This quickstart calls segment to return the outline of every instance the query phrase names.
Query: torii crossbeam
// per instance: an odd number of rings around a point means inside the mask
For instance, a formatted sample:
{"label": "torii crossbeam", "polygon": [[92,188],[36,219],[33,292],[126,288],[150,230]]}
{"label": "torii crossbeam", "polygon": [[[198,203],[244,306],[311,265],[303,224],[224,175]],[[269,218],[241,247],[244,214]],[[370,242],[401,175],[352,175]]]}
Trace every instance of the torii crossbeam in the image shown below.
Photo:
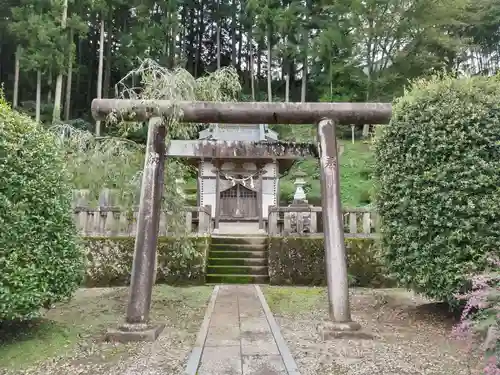
{"label": "torii crossbeam", "polygon": [[96,120],[106,120],[109,115],[125,121],[149,121],[146,154],[141,191],[129,300],[125,322],[118,330],[108,332],[108,338],[121,341],[155,340],[161,331],[163,326],[151,326],[149,319],[156,255],[161,204],[164,182],[164,166],[166,155],[165,139],[166,131],[164,118],[180,108],[180,121],[192,123],[291,124],[317,124],[317,138],[320,160],[320,172],[326,267],[330,317],[329,329],[342,332],[359,330],[360,325],[352,321],[349,302],[347,266],[341,205],[336,133],[336,124],[387,124],[393,111],[390,103],[276,103],[254,102],[177,102],[158,100],[138,100],[94,99],[92,103],[92,114]]}

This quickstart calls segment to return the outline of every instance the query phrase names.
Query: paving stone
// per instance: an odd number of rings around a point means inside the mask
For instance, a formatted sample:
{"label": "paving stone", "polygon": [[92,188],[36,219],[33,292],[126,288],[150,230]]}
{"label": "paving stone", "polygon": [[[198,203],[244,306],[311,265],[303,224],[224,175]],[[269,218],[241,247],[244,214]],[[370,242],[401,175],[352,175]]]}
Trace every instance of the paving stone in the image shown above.
{"label": "paving stone", "polygon": [[206,347],[211,346],[240,346],[240,327],[237,325],[229,325],[225,325],[213,326],[209,327],[208,334],[205,344]]}
{"label": "paving stone", "polygon": [[241,318],[257,317],[266,320],[265,314],[264,311],[260,305],[260,301],[258,301],[250,304],[248,303],[243,303],[239,302],[239,314]]}
{"label": "paving stone", "polygon": [[274,355],[262,356],[243,356],[243,375],[288,375],[285,367],[283,361],[279,355]]}
{"label": "paving stone", "polygon": [[240,347],[238,346],[221,346],[217,347],[205,347],[202,355],[200,367],[198,368],[197,375],[242,375],[242,361]]}
{"label": "paving stone", "polygon": [[213,315],[217,316],[221,315],[234,316],[234,318],[238,318],[238,307],[236,303],[234,306],[216,306],[214,309],[212,317]]}
{"label": "paving stone", "polygon": [[242,332],[251,332],[260,333],[264,332],[267,333],[271,333],[271,330],[266,318],[265,319],[265,315],[263,318],[259,317],[255,317],[243,318],[243,316],[240,320],[240,327]]}
{"label": "paving stone", "polygon": [[230,326],[238,326],[239,328],[240,321],[239,317],[237,315],[233,315],[221,314],[219,315],[213,314],[211,319],[210,320],[209,327]]}
{"label": "paving stone", "polygon": [[249,332],[245,332],[241,339],[241,345],[242,355],[279,355],[280,353],[276,344],[274,338],[271,333]]}

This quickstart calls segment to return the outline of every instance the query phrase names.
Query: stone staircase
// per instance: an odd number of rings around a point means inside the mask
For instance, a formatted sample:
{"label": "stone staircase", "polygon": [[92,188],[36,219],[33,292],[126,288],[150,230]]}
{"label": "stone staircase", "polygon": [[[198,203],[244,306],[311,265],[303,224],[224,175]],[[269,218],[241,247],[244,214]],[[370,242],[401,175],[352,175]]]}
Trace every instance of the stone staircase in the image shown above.
{"label": "stone staircase", "polygon": [[269,282],[267,250],[266,243],[268,238],[260,236],[246,236],[242,237],[226,236],[212,236],[207,263],[207,268],[206,283],[231,283],[246,284],[251,283],[260,284]]}

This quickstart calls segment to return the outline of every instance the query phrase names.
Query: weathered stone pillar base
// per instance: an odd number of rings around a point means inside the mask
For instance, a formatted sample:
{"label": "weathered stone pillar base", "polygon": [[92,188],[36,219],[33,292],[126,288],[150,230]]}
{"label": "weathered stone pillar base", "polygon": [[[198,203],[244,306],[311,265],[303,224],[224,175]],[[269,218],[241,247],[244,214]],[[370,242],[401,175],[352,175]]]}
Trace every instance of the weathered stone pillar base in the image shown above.
{"label": "weathered stone pillar base", "polygon": [[320,336],[323,341],[334,339],[350,338],[364,340],[370,340],[374,338],[372,334],[363,329],[359,323],[355,322],[340,322],[325,321],[318,325],[317,329]]}
{"label": "weathered stone pillar base", "polygon": [[106,341],[123,343],[132,342],[152,342],[156,340],[163,330],[166,324],[128,324],[126,323],[119,326],[118,329],[108,329],[105,336]]}

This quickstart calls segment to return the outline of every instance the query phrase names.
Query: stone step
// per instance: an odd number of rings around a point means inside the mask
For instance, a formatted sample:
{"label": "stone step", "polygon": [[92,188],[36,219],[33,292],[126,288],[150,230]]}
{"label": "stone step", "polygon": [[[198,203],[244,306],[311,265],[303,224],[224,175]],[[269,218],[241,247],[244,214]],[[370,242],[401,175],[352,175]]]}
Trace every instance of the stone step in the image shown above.
{"label": "stone step", "polygon": [[267,251],[216,251],[210,250],[209,253],[209,258],[248,258],[267,259]]}
{"label": "stone step", "polygon": [[266,245],[258,244],[213,244],[213,242],[210,246],[210,250],[219,251],[262,251],[267,250],[267,249]]}
{"label": "stone step", "polygon": [[206,275],[206,283],[213,284],[264,284],[269,283],[269,275],[249,275],[227,274],[212,274],[210,275]]}
{"label": "stone step", "polygon": [[211,244],[236,244],[259,245],[263,245],[267,244],[267,237],[257,236],[237,236],[239,237],[232,236],[228,236],[212,235],[211,240]]}
{"label": "stone step", "polygon": [[266,266],[268,262],[267,257],[265,258],[208,258],[208,265],[215,265],[248,266]]}
{"label": "stone step", "polygon": [[210,265],[210,263],[207,267],[207,275],[213,275],[211,274],[220,275],[224,274],[233,275],[235,274],[240,275],[268,275],[268,266],[245,266],[223,265]]}

